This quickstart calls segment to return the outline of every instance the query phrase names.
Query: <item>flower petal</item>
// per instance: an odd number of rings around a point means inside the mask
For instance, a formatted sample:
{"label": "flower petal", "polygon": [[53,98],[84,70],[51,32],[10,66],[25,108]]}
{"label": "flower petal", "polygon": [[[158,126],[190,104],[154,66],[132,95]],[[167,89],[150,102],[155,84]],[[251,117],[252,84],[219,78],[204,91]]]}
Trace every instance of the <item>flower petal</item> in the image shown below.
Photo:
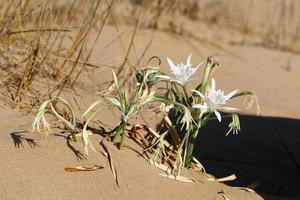
{"label": "flower petal", "polygon": [[221,122],[221,114],[217,111],[214,112],[214,113],[216,116],[219,122]]}
{"label": "flower petal", "polygon": [[197,69],[202,65],[204,64],[202,63],[201,63],[196,66],[194,67]]}
{"label": "flower petal", "polygon": [[190,53],[187,59],[187,65],[190,66],[191,66],[191,53]]}
{"label": "flower petal", "polygon": [[176,71],[176,67],[177,68],[175,64],[174,64],[172,60],[167,57],[168,58],[166,58],[169,65],[172,71],[172,72]]}
{"label": "flower petal", "polygon": [[211,91],[215,91],[216,83],[214,78],[212,78]]}

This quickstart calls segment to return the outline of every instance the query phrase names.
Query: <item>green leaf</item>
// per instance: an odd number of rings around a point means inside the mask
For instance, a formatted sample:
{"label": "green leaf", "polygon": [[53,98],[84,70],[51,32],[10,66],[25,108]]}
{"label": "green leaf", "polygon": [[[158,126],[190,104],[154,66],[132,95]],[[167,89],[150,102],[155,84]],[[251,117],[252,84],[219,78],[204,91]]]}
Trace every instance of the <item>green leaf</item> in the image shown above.
{"label": "green leaf", "polygon": [[120,109],[121,108],[121,104],[120,101],[115,98],[110,97],[106,97],[106,98],[110,103],[110,105],[114,106]]}
{"label": "green leaf", "polygon": [[251,95],[255,95],[253,92],[249,91],[244,91],[240,92],[236,94],[229,99],[231,99],[242,96]]}
{"label": "green leaf", "polygon": [[54,108],[52,104],[50,104],[50,106],[51,110],[56,117],[63,123],[65,127],[72,131],[76,131],[76,126],[70,123],[70,122],[60,115],[58,113]]}
{"label": "green leaf", "polygon": [[120,88],[117,77],[113,69],[112,72],[114,85],[117,91],[119,98],[121,98],[121,93]]}

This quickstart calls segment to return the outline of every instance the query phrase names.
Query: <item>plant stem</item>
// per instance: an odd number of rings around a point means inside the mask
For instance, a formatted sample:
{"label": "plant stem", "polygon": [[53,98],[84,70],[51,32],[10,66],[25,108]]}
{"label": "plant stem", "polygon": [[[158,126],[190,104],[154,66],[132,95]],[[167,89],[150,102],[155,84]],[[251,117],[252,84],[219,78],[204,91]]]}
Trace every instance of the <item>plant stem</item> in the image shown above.
{"label": "plant stem", "polygon": [[193,155],[193,153],[195,142],[196,137],[198,132],[198,128],[197,126],[193,126],[193,131],[191,135],[189,136],[188,141],[186,154],[185,158],[185,162],[184,164],[185,168],[189,168],[192,161]]}
{"label": "plant stem", "polygon": [[72,136],[72,140],[75,142],[77,142],[76,133],[72,131],[71,136]]}
{"label": "plant stem", "polygon": [[122,148],[124,139],[126,135],[126,123],[127,125],[126,121],[123,122],[124,124],[122,127],[121,141],[120,142],[118,145],[118,148],[121,149]]}
{"label": "plant stem", "polygon": [[124,138],[126,134],[126,121],[122,120],[118,127],[114,136],[113,137],[113,142],[117,145],[119,149],[121,149]]}

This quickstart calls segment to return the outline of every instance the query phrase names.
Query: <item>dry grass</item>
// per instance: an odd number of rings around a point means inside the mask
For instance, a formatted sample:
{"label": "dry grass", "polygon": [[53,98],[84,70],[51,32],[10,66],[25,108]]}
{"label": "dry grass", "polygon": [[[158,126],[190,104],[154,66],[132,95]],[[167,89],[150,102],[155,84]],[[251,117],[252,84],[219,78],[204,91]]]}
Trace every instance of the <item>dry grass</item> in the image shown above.
{"label": "dry grass", "polygon": [[74,85],[82,72],[87,66],[98,66],[95,64],[90,64],[89,61],[94,46],[88,46],[87,41],[90,36],[96,33],[97,36],[93,42],[96,43],[107,20],[111,9],[111,4],[102,3],[100,9],[100,0],[95,0],[83,3],[83,0],[71,0],[64,3],[52,0],[39,1],[29,0],[24,1],[18,0],[12,1],[2,1],[0,11],[0,28],[1,32],[0,37],[1,85],[2,98],[12,106],[22,108],[29,108],[39,103],[41,99],[47,98],[51,95],[59,95],[66,86]]}
{"label": "dry grass", "polygon": [[[300,53],[300,15],[298,11],[300,7],[300,2],[296,0],[273,0],[275,1],[259,0],[204,0],[200,2],[200,7],[202,11],[201,17],[206,23],[215,24],[223,28],[228,28],[240,31],[244,35],[245,39],[244,43],[248,43],[263,46],[274,49],[296,52]],[[255,40],[251,39],[255,36]]]}
{"label": "dry grass", "polygon": [[[120,0],[110,1],[91,0],[87,2],[83,0],[69,0],[62,2],[55,0],[38,1],[34,0],[0,1],[0,65],[1,69],[0,90],[1,98],[14,108],[25,108],[29,109],[50,96],[60,95],[66,87],[74,87],[81,74],[89,68],[99,68],[104,67],[117,68],[117,75],[126,74],[121,78],[131,77],[135,70],[144,58],[145,53],[150,47],[152,39],[146,44],[144,50],[135,61],[130,61],[128,56],[135,53],[134,39],[139,28],[148,28],[166,31],[180,35],[191,40],[195,40],[218,49],[225,50],[213,40],[206,38],[203,34],[194,33],[186,27],[186,23],[196,24],[200,23],[239,31],[245,38],[241,41],[232,40],[233,43],[259,45],[274,49],[278,49],[296,52],[300,52],[300,29],[299,14],[300,2],[293,0],[275,0],[271,2],[256,0],[203,0],[199,1],[157,0],[152,1],[132,0],[124,1]],[[123,49],[124,55],[118,66],[112,66],[108,64],[91,63],[90,60],[96,44],[105,28],[105,24],[115,25],[117,32],[120,24],[134,25],[130,43],[122,41],[123,31],[107,45],[104,50],[116,42],[120,43]]]}
{"label": "dry grass", "polygon": [[[219,29],[239,32],[244,39],[243,41],[237,41],[243,44],[247,44],[264,46],[268,48],[291,51],[296,52],[300,52],[300,15],[298,11],[300,7],[299,1],[295,0],[275,0],[271,2],[267,0],[203,0],[199,1],[191,0],[184,1],[172,0],[158,0],[148,1],[136,0],[126,1],[116,0],[118,6],[113,9],[110,23],[123,23],[133,25],[132,17],[135,15],[135,8],[144,7],[143,18],[140,23],[142,28],[147,28],[163,30],[181,35],[191,35],[187,27],[189,23],[195,26],[202,23],[210,27],[217,27]],[[193,33],[193,37],[200,38],[202,42],[209,40],[199,33]],[[232,42],[236,42],[234,37]]]}

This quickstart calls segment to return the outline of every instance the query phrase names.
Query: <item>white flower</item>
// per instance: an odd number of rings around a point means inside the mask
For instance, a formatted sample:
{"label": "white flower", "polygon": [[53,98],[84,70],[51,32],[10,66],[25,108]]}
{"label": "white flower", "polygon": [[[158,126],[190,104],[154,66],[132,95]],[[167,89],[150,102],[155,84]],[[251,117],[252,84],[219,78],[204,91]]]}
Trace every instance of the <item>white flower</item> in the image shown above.
{"label": "white flower", "polygon": [[185,107],[183,111],[184,113],[184,114],[180,122],[182,123],[181,131],[185,125],[186,127],[186,131],[188,131],[188,128],[189,130],[191,124],[194,123],[195,125],[195,122],[194,122],[190,112],[188,108]]}
{"label": "white flower", "polygon": [[231,92],[227,95],[224,95],[224,91],[220,90],[216,90],[216,84],[214,79],[212,79],[212,84],[208,91],[208,94],[205,96],[198,91],[194,90],[193,91],[197,93],[204,101],[205,102],[201,105],[202,104],[197,104],[192,107],[201,109],[202,112],[208,112],[206,111],[212,112],[216,115],[217,119],[221,122],[221,114],[217,111],[230,111],[237,110],[236,108],[226,107],[221,106],[227,103],[225,102],[227,101],[236,94],[238,90],[235,90]]}
{"label": "white flower", "polygon": [[[175,81],[183,85],[190,81],[190,77],[194,74],[201,64],[200,64],[194,68],[192,68],[191,61],[191,54],[190,54],[187,59],[187,63],[185,64],[182,63],[175,65],[172,60],[167,57],[167,61],[170,67],[170,69],[173,75],[174,75],[174,80],[172,81]],[[162,75],[158,75],[157,77],[169,80],[173,80],[168,76]]]}

